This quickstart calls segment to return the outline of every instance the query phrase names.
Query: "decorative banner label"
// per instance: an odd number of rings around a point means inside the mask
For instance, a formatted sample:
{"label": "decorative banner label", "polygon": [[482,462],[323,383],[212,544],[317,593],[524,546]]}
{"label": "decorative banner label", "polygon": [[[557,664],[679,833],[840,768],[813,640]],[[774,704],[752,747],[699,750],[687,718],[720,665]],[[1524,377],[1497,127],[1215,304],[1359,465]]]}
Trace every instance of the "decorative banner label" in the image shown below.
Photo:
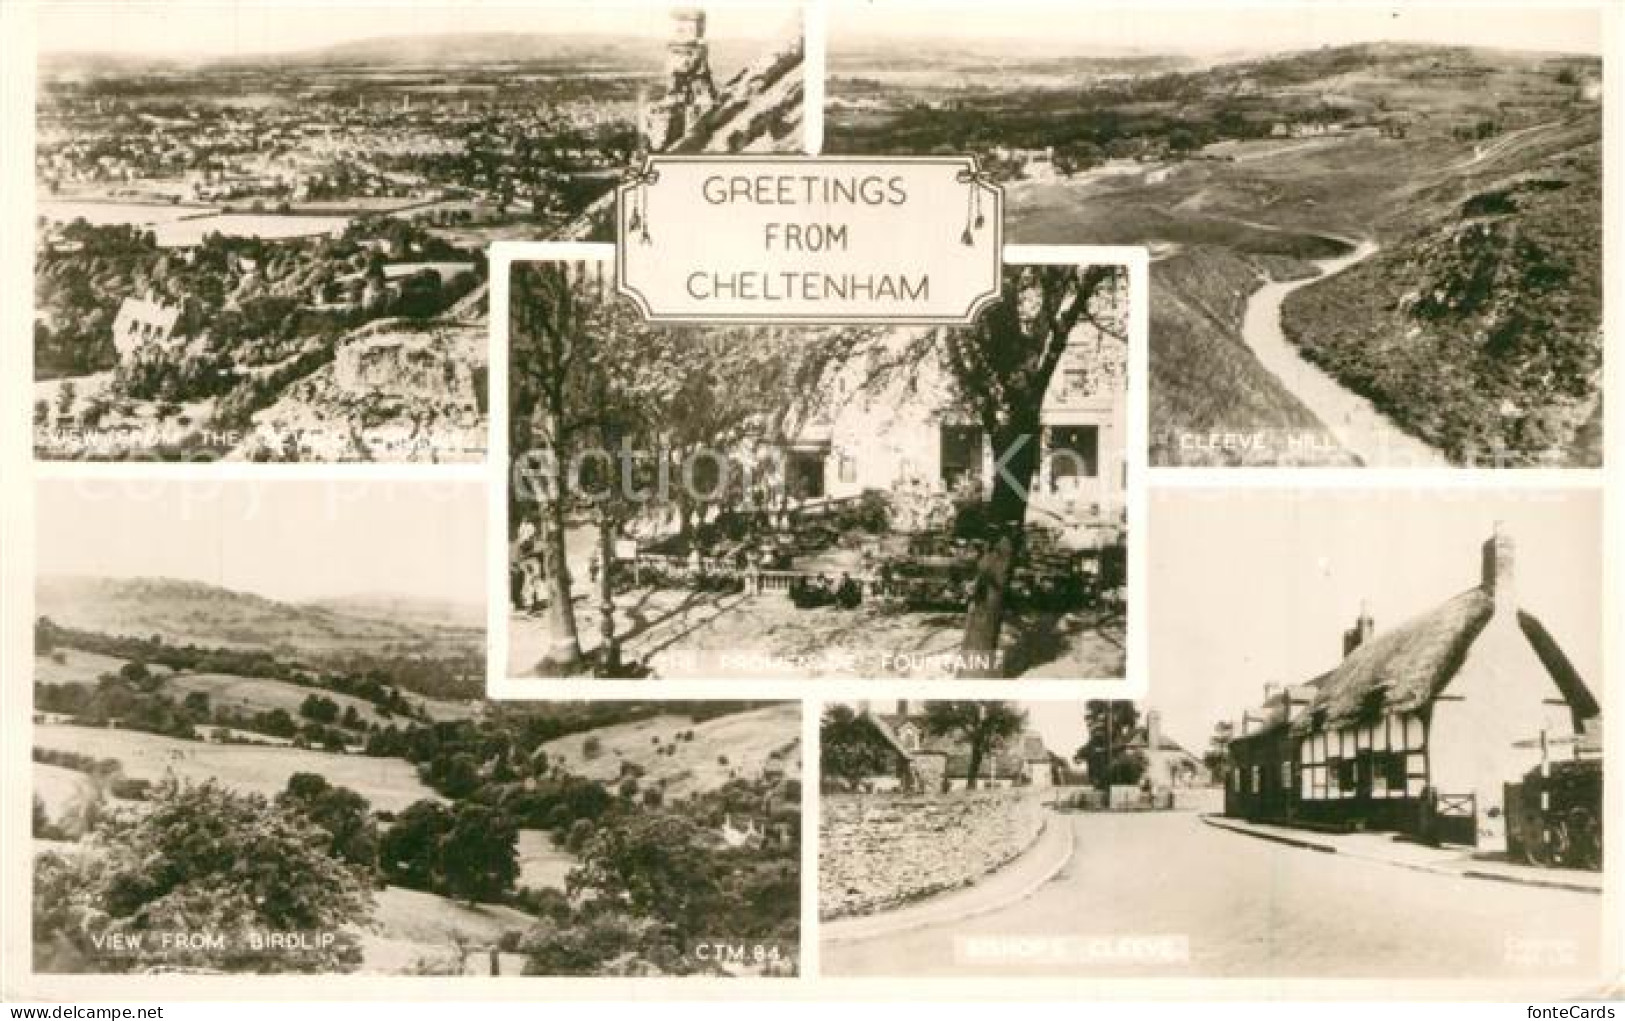
{"label": "decorative banner label", "polygon": [[652,321],[677,322],[966,324],[999,295],[1002,242],[1002,194],[970,157],[866,158],[687,156],[654,155],[618,188],[617,286]]}

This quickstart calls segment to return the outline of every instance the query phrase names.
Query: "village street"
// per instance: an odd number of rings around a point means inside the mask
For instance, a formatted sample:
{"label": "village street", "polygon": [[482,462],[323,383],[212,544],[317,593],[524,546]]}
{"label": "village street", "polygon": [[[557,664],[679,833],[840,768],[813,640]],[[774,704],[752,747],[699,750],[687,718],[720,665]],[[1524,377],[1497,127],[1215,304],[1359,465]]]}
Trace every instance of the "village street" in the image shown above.
{"label": "village street", "polygon": [[[1051,824],[1074,827],[1074,855],[1053,879],[1024,900],[955,923],[821,947],[821,971],[827,975],[1005,975],[1442,978],[1595,975],[1603,898],[1597,895],[1440,875],[1291,847],[1208,826],[1194,812],[1069,814],[1052,816]],[[989,962],[987,949],[995,946],[1028,948]],[[1038,964],[1033,955],[1044,939],[1051,959]]]}

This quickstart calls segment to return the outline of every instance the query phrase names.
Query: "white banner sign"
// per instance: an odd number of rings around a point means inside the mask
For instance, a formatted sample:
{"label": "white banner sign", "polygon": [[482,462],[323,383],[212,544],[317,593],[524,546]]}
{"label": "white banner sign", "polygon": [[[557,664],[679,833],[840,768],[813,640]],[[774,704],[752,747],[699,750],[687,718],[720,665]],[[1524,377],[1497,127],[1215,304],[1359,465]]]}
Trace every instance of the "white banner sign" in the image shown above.
{"label": "white banner sign", "polygon": [[869,158],[654,156],[618,190],[618,286],[653,321],[684,322],[965,324],[999,295],[1003,195],[969,157]]}

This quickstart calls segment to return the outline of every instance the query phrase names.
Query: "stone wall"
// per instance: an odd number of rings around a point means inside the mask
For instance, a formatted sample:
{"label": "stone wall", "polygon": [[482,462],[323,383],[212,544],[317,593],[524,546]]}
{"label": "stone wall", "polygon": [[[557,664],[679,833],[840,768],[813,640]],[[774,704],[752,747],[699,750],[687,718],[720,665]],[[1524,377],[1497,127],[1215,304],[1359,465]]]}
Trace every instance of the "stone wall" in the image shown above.
{"label": "stone wall", "polygon": [[1030,848],[1041,832],[1047,815],[1036,792],[1028,788],[918,796],[891,794],[825,795],[822,807],[820,858],[820,916],[825,919],[871,913],[969,884]]}

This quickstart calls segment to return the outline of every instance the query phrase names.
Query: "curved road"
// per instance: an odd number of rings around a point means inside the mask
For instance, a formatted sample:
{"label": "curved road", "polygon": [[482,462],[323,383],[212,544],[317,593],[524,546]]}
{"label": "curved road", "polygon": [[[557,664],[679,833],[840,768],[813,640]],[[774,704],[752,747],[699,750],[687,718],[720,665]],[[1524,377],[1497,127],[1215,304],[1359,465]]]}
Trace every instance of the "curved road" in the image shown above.
{"label": "curved road", "polygon": [[[1193,812],[1063,814],[1054,821],[1074,827],[1074,856],[1055,878],[1021,901],[976,917],[861,941],[821,945],[822,973],[829,976],[1075,976],[1321,977],[1546,979],[1597,974],[1602,898],[1596,895],[1433,874],[1342,856],[1294,848],[1207,826]],[[1070,937],[1089,952],[1068,951],[1060,963],[967,963],[968,952],[981,945],[1038,946],[1022,939]],[[1121,948],[1100,954],[1105,939],[1143,938],[1166,949],[1170,938],[1189,951],[1158,963],[1133,963]]]}
{"label": "curved road", "polygon": [[1286,337],[1281,322],[1282,307],[1287,296],[1298,289],[1344,271],[1378,251],[1378,246],[1371,241],[1331,238],[1356,246],[1349,254],[1315,262],[1321,273],[1301,280],[1268,281],[1247,300],[1241,335],[1264,367],[1317,416],[1343,447],[1367,466],[1387,467],[1449,467],[1449,462],[1439,451],[1398,427],[1366,399],[1345,388],[1338,380],[1305,358]]}

